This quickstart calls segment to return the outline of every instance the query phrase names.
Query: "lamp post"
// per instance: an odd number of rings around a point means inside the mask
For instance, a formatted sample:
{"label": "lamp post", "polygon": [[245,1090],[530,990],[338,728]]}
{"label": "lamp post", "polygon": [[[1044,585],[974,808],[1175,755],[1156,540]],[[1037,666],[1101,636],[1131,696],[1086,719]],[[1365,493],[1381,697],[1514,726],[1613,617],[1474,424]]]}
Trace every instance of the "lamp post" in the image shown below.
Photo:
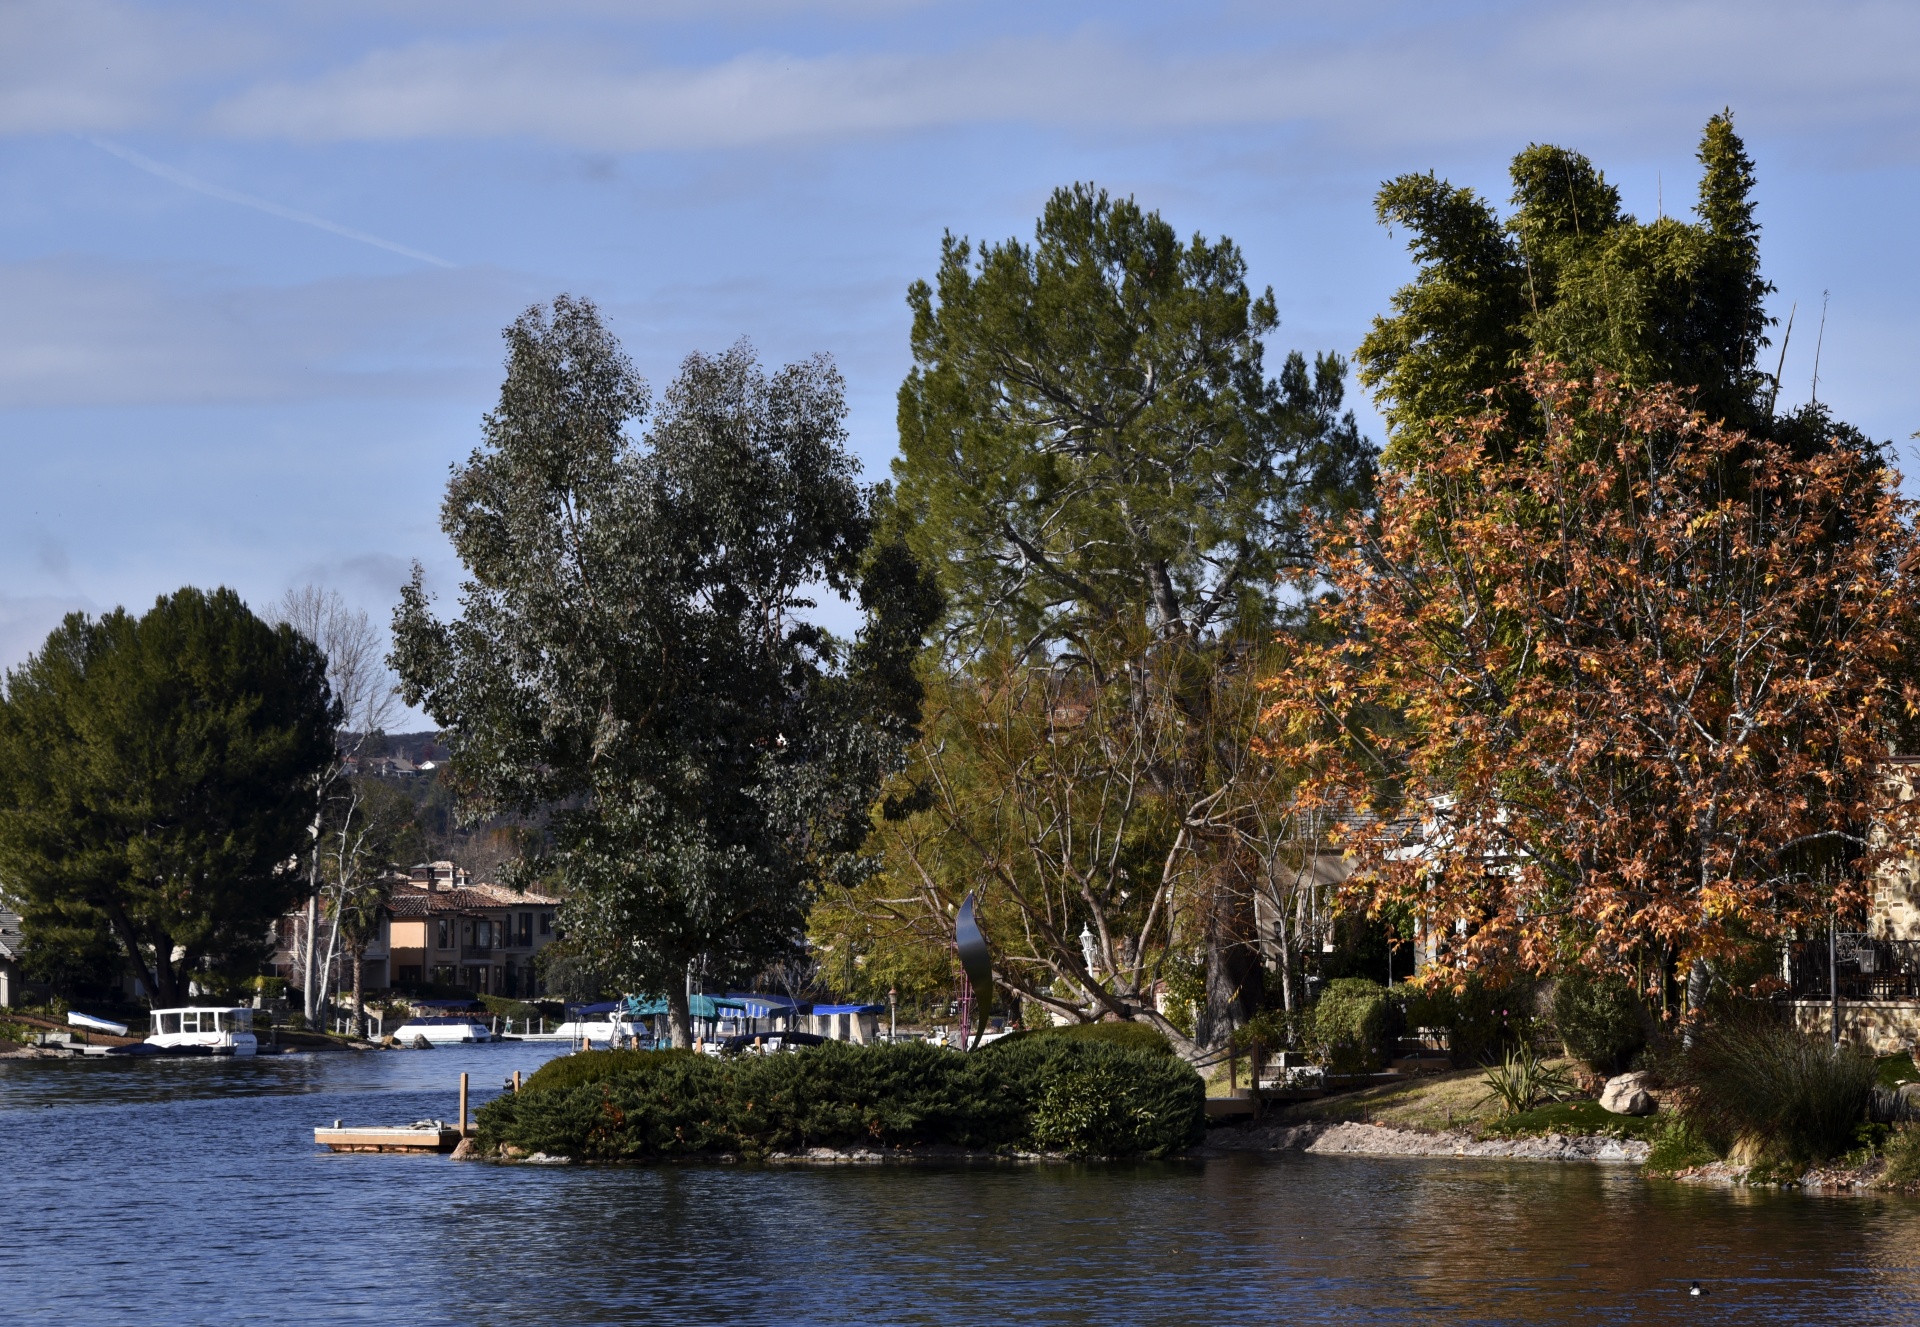
{"label": "lamp post", "polygon": [[889,1000],[889,1044],[897,1043],[897,987],[890,987],[888,994]]}
{"label": "lamp post", "polygon": [[1097,938],[1092,932],[1088,923],[1083,921],[1083,928],[1079,937],[1086,969],[1091,980],[1095,974],[1097,951]]}

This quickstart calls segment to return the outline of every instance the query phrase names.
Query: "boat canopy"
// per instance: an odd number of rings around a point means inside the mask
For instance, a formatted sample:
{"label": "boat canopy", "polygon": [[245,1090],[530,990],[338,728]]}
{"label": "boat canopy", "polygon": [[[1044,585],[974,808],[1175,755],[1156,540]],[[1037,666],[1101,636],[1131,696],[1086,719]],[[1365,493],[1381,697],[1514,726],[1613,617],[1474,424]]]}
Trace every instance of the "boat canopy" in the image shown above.
{"label": "boat canopy", "polygon": [[885,1006],[870,1004],[837,1004],[833,1005],[817,1004],[812,1007],[812,1013],[817,1016],[828,1015],[878,1013],[885,1012]]}
{"label": "boat canopy", "polygon": [[[747,1016],[749,1012],[746,1005],[736,999],[694,995],[689,997],[689,1013],[692,1018],[711,1019]],[[668,1003],[663,999],[641,1001],[631,997],[624,1003],[631,1017],[651,1017],[668,1013]],[[619,1005],[605,1006],[610,1010]]]}

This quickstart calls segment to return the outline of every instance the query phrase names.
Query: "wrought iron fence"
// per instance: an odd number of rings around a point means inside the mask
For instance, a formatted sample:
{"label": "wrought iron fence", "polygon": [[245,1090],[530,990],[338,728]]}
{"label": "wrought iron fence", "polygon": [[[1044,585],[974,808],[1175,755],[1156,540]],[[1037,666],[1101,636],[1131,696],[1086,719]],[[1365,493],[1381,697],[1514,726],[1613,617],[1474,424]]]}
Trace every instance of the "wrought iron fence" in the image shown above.
{"label": "wrought iron fence", "polygon": [[1830,999],[1837,984],[1839,998],[1851,1000],[1891,1000],[1920,999],[1920,940],[1897,940],[1877,938],[1866,934],[1840,932],[1830,939],[1824,936],[1788,944],[1785,975],[1792,997]]}

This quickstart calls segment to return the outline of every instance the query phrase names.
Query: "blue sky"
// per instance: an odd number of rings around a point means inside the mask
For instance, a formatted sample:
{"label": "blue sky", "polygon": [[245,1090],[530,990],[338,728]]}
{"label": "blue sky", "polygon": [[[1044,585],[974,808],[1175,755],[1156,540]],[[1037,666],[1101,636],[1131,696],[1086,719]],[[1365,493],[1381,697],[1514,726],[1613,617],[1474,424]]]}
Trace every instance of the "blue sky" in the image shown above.
{"label": "blue sky", "polygon": [[1351,349],[1410,269],[1402,243],[1374,223],[1370,198],[1384,177],[1429,168],[1505,202],[1507,159],[1530,141],[1555,141],[1592,155],[1640,215],[1691,203],[1700,126],[1727,105],[1758,163],[1765,252],[1779,314],[1798,302],[1785,395],[1806,394],[1822,292],[1830,292],[1819,393],[1845,416],[1902,445],[1920,424],[1920,257],[1910,235],[1920,181],[1920,5],[1885,3],[1324,4],[666,3],[120,3],[0,1],[0,666],[19,662],[67,610],[138,606],[185,583],[233,585],[259,607],[296,583],[329,584],[383,620],[413,558],[444,596],[458,581],[436,514],[448,467],[470,451],[499,381],[501,327],[528,304],[567,290],[597,300],[656,389],[685,353],[751,338],[769,363],[830,351],[848,378],[853,444],[876,479],[894,451],[893,394],[908,364],[906,284],[932,272],[942,232],[1024,238],[1051,188],[1088,179],[1158,209],[1181,230],[1233,236],[1283,315],[1272,349]]}

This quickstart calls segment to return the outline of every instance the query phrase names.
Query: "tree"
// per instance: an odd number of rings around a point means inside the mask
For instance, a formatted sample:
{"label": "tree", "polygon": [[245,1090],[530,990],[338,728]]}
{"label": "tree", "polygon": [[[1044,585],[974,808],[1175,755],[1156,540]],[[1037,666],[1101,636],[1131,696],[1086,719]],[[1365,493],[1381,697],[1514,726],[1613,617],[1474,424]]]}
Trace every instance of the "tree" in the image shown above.
{"label": "tree", "polygon": [[1805,455],[1706,421],[1674,387],[1639,389],[1539,362],[1525,376],[1526,406],[1508,415],[1495,407],[1435,434],[1417,473],[1387,472],[1376,526],[1355,520],[1333,534],[1325,611],[1336,634],[1328,644],[1302,645],[1271,682],[1270,739],[1312,769],[1303,801],[1337,819],[1369,903],[1412,909],[1441,971],[1572,965],[1634,976],[1651,993],[1680,964],[1711,963],[1857,903],[1870,866],[1869,823],[1890,811],[1883,775],[1893,733],[1920,694],[1899,672],[1919,568],[1909,504],[1877,458],[1836,446]]}
{"label": "tree", "polygon": [[[1260,999],[1248,892],[1233,886],[1256,774],[1247,767],[1253,705],[1222,704],[1287,607],[1275,597],[1277,572],[1313,563],[1310,517],[1366,504],[1374,454],[1342,407],[1343,361],[1289,354],[1276,381],[1265,372],[1264,340],[1278,325],[1272,294],[1249,291],[1242,254],[1229,239],[1182,241],[1160,216],[1086,185],[1056,191],[1037,224],[1035,243],[973,244],[947,236],[935,282],[912,287],[914,368],[901,388],[895,519],[916,556],[938,572],[949,607],[939,651],[925,663],[942,703],[913,773],[919,810],[888,833],[895,864],[887,898],[919,897],[927,931],[950,935],[950,908],[969,887],[984,885],[1007,990],[1089,1019],[1124,1008],[1154,1019],[1145,1000],[1166,945],[1199,946],[1206,958],[1210,1038]],[[1079,938],[1083,926],[1100,938],[1094,979]],[[1048,716],[1063,705],[1075,715],[1070,734]]]}
{"label": "tree", "polygon": [[376,632],[365,610],[350,609],[338,592],[310,585],[287,591],[271,611],[270,620],[289,625],[318,647],[326,659],[329,684],[345,718],[335,741],[336,757],[314,776],[314,810],[306,855],[308,890],[305,924],[298,941],[304,975],[302,991],[307,1026],[317,1026],[325,1007],[339,935],[337,925],[330,930],[324,947],[320,939],[322,904],[329,856],[338,862],[350,855],[349,840],[366,838],[361,813],[363,783],[349,776],[354,761],[391,721],[396,690]]}
{"label": "tree", "polygon": [[[919,646],[921,624],[895,620],[912,602],[898,593],[903,551],[871,547],[868,502],[844,448],[842,382],[824,357],[765,375],[744,344],[716,357],[689,356],[644,440],[626,432],[649,414],[649,393],[590,303],[563,296],[513,323],[500,406],[485,420],[484,443],[450,481],[442,521],[469,573],[458,619],[436,622],[417,574],[395,615],[395,661],[409,703],[424,705],[448,731],[455,770],[473,814],[546,808],[550,846],[528,863],[560,887],[569,945],[606,980],[666,996],[676,1045],[689,1039],[688,986],[695,965],[722,979],[747,976],[794,951],[819,882],[858,873],[871,800],[906,736],[899,653]],[[868,627],[850,646],[805,619],[813,586],[860,596]]]}
{"label": "tree", "polygon": [[1393,299],[1393,313],[1377,318],[1357,354],[1362,383],[1375,390],[1390,426],[1389,460],[1411,469],[1458,415],[1474,410],[1487,395],[1510,414],[1531,406],[1520,371],[1537,356],[1555,359],[1580,374],[1605,369],[1630,388],[1678,383],[1710,421],[1805,448],[1826,446],[1836,438],[1862,448],[1858,431],[1835,425],[1815,403],[1776,421],[1780,382],[1759,360],[1771,321],[1763,303],[1773,288],[1761,275],[1753,166],[1727,112],[1709,120],[1697,154],[1702,167],[1693,223],[1663,214],[1645,223],[1622,211],[1620,195],[1586,157],[1563,148],[1535,144],[1512,159],[1513,211],[1503,223],[1486,201],[1431,174],[1406,174],[1383,185],[1376,204],[1382,222],[1406,229],[1420,271]]}
{"label": "tree", "polygon": [[0,716],[0,874],[37,908],[98,913],[161,1003],[184,1003],[192,976],[205,968],[248,973],[264,953],[270,924],[302,890],[288,863],[301,851],[311,810],[311,781],[330,759],[338,715],[318,650],[291,628],[267,626],[232,591],[187,589],[162,598],[141,618],[118,609],[97,619],[71,614],[28,662],[8,674]]}

